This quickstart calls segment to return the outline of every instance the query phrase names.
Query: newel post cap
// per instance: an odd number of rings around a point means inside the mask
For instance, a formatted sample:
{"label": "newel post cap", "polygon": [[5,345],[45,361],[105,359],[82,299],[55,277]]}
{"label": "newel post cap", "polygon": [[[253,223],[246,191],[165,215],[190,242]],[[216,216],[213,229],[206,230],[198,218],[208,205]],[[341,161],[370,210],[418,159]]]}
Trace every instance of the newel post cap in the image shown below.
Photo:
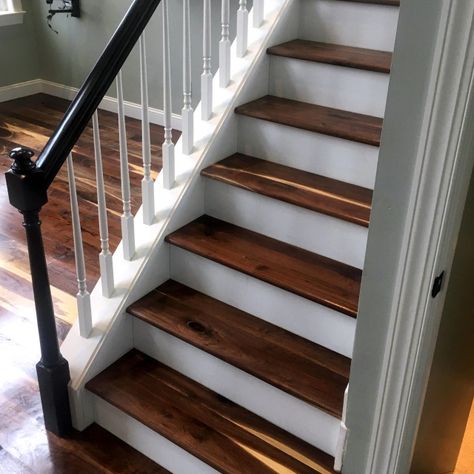
{"label": "newel post cap", "polygon": [[35,154],[33,150],[29,148],[25,147],[17,147],[10,151],[9,156],[13,161],[11,169],[14,174],[26,174],[31,172],[36,169],[36,164],[32,159]]}

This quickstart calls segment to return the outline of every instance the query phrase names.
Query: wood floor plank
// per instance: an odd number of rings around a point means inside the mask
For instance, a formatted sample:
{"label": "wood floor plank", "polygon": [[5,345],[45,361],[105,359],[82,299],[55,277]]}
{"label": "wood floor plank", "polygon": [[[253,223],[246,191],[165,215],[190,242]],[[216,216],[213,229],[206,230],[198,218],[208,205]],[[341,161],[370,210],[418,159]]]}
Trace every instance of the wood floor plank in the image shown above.
{"label": "wood floor plank", "polygon": [[333,458],[197,383],[134,349],[88,383],[86,388],[99,396],[218,470],[226,474],[256,473],[263,474],[273,474],[277,472],[318,473],[325,474],[332,473]]}
{"label": "wood floor plank", "polygon": [[341,417],[344,392],[347,386],[350,366],[349,359],[235,308],[212,298],[174,281],[170,280],[129,307],[128,312],[132,315],[181,339],[303,400],[337,417]]}
{"label": "wood floor plank", "polygon": [[268,95],[238,107],[234,110],[238,114],[310,131],[379,147],[383,120],[380,118],[302,102]]}
{"label": "wood floor plank", "polygon": [[286,290],[356,318],[360,287],[361,271],[353,267],[262,235],[208,216],[202,216],[166,237],[167,242]]}
{"label": "wood floor plank", "polygon": [[295,39],[269,48],[267,52],[271,55],[336,65],[383,73],[389,73],[392,59],[392,53],[388,52],[347,46],[299,39]]}
{"label": "wood floor plank", "polygon": [[276,163],[237,153],[219,162],[204,169],[201,174],[209,178],[253,192],[277,199],[314,211],[319,212],[351,222],[367,227],[369,223],[371,209],[372,191],[361,187],[285,166]]}

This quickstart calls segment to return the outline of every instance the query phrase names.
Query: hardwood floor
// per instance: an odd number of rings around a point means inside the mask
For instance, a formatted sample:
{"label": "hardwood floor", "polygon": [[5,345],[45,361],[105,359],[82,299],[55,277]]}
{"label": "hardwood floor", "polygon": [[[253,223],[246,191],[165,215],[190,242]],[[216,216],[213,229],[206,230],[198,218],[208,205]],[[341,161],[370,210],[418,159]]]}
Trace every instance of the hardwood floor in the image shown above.
{"label": "hardwood floor", "polygon": [[[167,472],[95,425],[82,434],[76,433],[70,440],[62,440],[44,431],[34,364],[40,359],[25,240],[20,215],[8,202],[4,173],[10,166],[8,151],[19,145],[31,147],[38,155],[62,117],[68,105],[67,101],[42,94],[0,104],[0,351],[2,355],[2,368],[0,375],[0,474],[39,473],[95,473],[99,472],[120,473],[162,473]],[[63,169],[51,187],[49,202],[42,210],[43,232],[60,339],[64,338],[76,314],[75,302],[76,282],[67,179]],[[73,151],[87,265],[89,289],[93,288],[99,276],[98,259],[99,246],[92,130],[88,127]],[[120,226],[121,202],[120,193],[117,119],[115,114],[100,111],[100,120],[111,246],[114,250],[120,240]],[[142,174],[141,149],[141,124],[138,120],[127,119],[131,184],[134,198],[132,205],[133,213],[138,209]],[[152,126],[153,171],[155,175],[161,168],[161,144],[163,140],[163,127]],[[177,140],[180,132],[175,132],[172,137]]]}

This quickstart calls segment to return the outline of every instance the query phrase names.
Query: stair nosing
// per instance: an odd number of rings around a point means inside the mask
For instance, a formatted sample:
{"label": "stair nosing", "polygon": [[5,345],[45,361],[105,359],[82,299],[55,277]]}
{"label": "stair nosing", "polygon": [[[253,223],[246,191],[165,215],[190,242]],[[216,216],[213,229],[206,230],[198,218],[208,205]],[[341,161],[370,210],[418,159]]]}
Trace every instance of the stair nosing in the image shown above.
{"label": "stair nosing", "polygon": [[[265,188],[248,182],[243,183],[244,179],[238,180],[239,176],[233,177],[235,178],[222,176],[222,169],[227,169],[225,163],[226,161],[239,158],[243,160],[248,160],[268,163],[268,166],[283,170],[284,168],[290,171],[295,171],[303,176],[314,177],[331,184],[340,183],[353,190],[359,188],[361,192],[367,192],[367,194],[372,194],[371,190],[358,186],[349,183],[339,182],[335,179],[329,178],[268,161],[240,153],[235,153],[227,158],[205,168],[201,171],[201,175],[207,178],[227,184],[257,194],[261,195],[293,205],[349,222],[366,228],[369,226],[371,207],[371,203],[360,204],[362,201],[352,201],[353,205],[352,213],[348,212],[344,212],[335,206],[330,209],[319,201],[316,197],[318,193],[313,193],[314,201],[302,200],[294,193],[286,192],[279,192],[279,190]],[[298,184],[294,181],[288,181],[284,183],[277,179],[273,179],[273,176],[264,176],[258,175],[255,179],[263,182],[264,181],[268,183],[270,187],[275,184],[298,190]],[[334,192],[328,200],[338,201],[351,200],[341,193]],[[367,209],[367,217],[362,217],[354,210],[360,210]],[[241,167],[237,173],[246,173]],[[328,195],[328,192],[321,191],[320,195]],[[309,186],[304,186],[300,189],[307,189]],[[316,185],[313,189],[318,189]],[[247,174],[251,174],[250,170]]]}

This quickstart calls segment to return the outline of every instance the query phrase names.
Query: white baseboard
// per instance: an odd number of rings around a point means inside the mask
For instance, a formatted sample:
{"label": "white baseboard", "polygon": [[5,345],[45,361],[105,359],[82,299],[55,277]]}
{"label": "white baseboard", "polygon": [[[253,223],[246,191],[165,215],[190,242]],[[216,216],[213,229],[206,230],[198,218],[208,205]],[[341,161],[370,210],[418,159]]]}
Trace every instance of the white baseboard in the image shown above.
{"label": "white baseboard", "polygon": [[43,92],[42,85],[42,79],[36,79],[30,81],[14,84],[6,86],[0,87],[0,103],[35,94]]}
{"label": "white baseboard", "polygon": [[[43,93],[70,100],[74,99],[79,89],[61,84],[41,79],[37,79],[31,81],[0,87],[0,102],[3,102],[39,93]],[[124,107],[125,115],[137,119],[141,119],[141,105],[128,101],[124,101]],[[100,109],[116,113],[118,109],[117,99],[106,95],[99,106]],[[151,123],[159,125],[164,125],[164,114],[163,110],[149,107],[149,118]],[[173,129],[182,130],[181,116],[177,114],[172,114],[172,125]]]}

